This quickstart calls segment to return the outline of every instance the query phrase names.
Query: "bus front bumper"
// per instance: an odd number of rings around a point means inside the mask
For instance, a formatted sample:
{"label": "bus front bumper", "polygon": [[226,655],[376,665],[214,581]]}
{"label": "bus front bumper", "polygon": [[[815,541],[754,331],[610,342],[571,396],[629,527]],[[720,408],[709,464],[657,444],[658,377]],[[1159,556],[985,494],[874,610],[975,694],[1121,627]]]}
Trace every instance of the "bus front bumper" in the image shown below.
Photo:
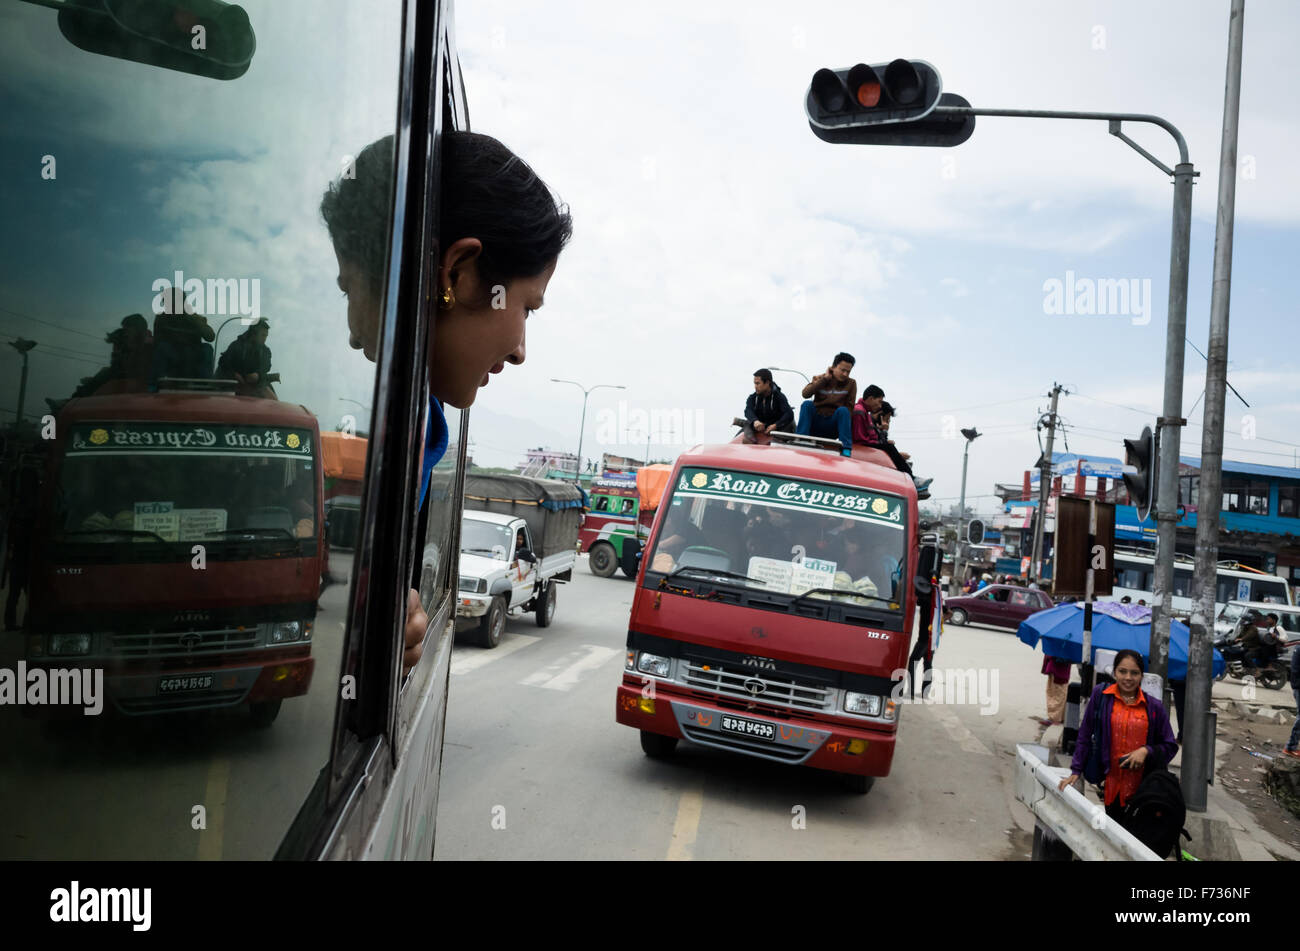
{"label": "bus front bumper", "polygon": [[[703,745],[792,765],[804,765],[836,772],[872,776],[886,776],[890,771],[897,730],[802,717],[779,718],[763,713],[723,707],[693,696],[688,699],[666,692],[656,681],[654,695],[649,697],[640,682],[625,682],[617,688],[616,722],[652,733],[681,738]],[[738,733],[737,726],[754,730],[754,736]]]}

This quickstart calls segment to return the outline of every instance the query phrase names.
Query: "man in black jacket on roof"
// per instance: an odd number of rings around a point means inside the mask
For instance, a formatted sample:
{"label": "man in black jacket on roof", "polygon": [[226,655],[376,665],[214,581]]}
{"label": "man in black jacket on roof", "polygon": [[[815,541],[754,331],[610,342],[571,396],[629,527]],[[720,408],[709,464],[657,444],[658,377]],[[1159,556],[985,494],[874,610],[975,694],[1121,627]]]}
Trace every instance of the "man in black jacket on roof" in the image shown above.
{"label": "man in black jacket on roof", "polygon": [[746,442],[754,442],[757,433],[769,433],[774,430],[792,431],[794,427],[794,415],[787,398],[773,381],[771,371],[765,367],[754,372],[754,391],[748,398],[744,414],[746,422],[744,429]]}

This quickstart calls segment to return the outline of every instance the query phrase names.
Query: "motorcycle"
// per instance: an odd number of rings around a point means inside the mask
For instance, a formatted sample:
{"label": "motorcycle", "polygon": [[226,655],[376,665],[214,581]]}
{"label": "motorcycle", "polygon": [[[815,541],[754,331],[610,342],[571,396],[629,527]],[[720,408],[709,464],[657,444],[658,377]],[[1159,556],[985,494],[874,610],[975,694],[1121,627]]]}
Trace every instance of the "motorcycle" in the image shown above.
{"label": "motorcycle", "polygon": [[1262,666],[1252,662],[1245,656],[1245,649],[1239,642],[1225,643],[1219,648],[1226,663],[1223,671],[1215,679],[1221,681],[1230,676],[1236,679],[1252,678],[1262,686],[1269,689],[1279,690],[1286,686],[1289,679],[1291,655],[1295,647],[1294,643],[1281,645],[1274,659],[1269,663]]}

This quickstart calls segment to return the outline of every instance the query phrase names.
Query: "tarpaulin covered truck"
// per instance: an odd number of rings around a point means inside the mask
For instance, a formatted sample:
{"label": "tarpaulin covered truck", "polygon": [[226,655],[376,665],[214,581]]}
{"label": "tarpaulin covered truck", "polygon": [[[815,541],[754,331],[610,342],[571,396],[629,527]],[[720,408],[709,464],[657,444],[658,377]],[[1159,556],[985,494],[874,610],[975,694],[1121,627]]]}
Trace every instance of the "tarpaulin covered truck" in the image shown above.
{"label": "tarpaulin covered truck", "polygon": [[466,475],[461,535],[458,620],[475,622],[480,644],[491,649],[499,644],[508,613],[534,612],[539,627],[549,626],[555,612],[558,583],[571,581],[585,497],[582,489],[565,482],[512,475]]}

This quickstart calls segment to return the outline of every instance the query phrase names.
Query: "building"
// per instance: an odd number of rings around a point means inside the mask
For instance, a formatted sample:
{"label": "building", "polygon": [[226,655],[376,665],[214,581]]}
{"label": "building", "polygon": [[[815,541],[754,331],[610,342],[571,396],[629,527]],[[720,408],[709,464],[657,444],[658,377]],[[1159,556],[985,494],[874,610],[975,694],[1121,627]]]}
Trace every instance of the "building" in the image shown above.
{"label": "building", "polygon": [[[1284,577],[1293,588],[1300,587],[1300,468],[1223,460],[1218,560],[1231,561]],[[1116,503],[1116,543],[1154,550],[1158,530],[1153,515],[1140,522],[1122,479],[1123,463],[1117,458],[1054,452],[1052,482],[1045,538],[1053,531],[1054,500],[1062,495],[1093,498]],[[1176,551],[1194,558],[1196,550],[1196,519],[1199,506],[1200,458],[1181,456],[1178,476],[1180,488]],[[1016,520],[1032,545],[1032,512],[1037,508],[1039,472],[1026,469],[1020,486],[1000,483],[995,489],[1008,515],[1007,529]],[[1051,550],[1045,542],[1045,554]]]}

